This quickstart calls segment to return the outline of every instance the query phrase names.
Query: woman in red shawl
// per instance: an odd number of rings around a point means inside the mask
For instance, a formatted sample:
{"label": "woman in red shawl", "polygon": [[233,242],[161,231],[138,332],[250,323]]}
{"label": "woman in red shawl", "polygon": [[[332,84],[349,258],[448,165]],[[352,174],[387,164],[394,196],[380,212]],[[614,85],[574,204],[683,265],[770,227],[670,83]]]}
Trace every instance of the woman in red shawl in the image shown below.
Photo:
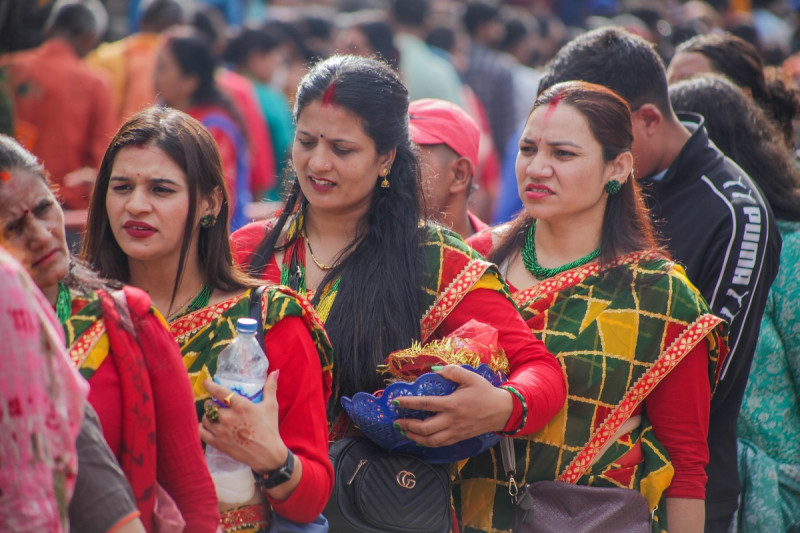
{"label": "woman in red shawl", "polygon": [[36,159],[11,138],[0,136],[0,225],[7,247],[28,258],[28,272],[55,309],[64,329],[71,359],[90,384],[89,400],[98,413],[106,440],[127,477],[147,531],[154,531],[154,509],[160,486],[173,498],[185,520],[188,531],[214,532],[218,524],[215,493],[202,453],[190,387],[178,349],[161,316],[152,306],[147,293],[128,286],[114,292],[86,269],[71,261],[65,237],[64,215],[45,177],[45,172]]}

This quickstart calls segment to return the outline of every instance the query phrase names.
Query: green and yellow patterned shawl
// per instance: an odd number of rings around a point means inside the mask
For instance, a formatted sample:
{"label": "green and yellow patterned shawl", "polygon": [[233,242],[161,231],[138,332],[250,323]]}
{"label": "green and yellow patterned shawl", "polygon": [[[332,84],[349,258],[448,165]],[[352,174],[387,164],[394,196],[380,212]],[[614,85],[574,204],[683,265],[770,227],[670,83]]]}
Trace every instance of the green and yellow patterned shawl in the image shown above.
{"label": "green and yellow patterned shawl", "polygon": [[[445,335],[441,332],[435,334],[436,330],[467,294],[476,289],[487,289],[497,291],[511,299],[508,289],[496,266],[486,261],[458,235],[442,226],[421,226],[420,230],[425,232],[423,256],[423,270],[420,303],[420,317],[421,339],[423,343]],[[332,422],[329,437],[332,441],[352,432],[352,424],[345,414]],[[328,310],[334,298],[326,298],[328,291],[335,292],[335,288],[326,287],[320,299],[320,305],[327,300]]]}
{"label": "green and yellow patterned shawl", "polygon": [[422,343],[431,339],[434,332],[448,315],[469,292],[482,288],[498,291],[510,299],[508,289],[495,265],[486,261],[457,234],[439,226],[427,226],[423,255],[424,264],[422,290],[420,301]]}
{"label": "green and yellow patterned shawl", "polygon": [[[180,346],[184,364],[189,374],[198,413],[198,421],[204,414],[203,402],[210,397],[203,384],[204,380],[214,376],[218,354],[234,339],[237,318],[249,317],[249,303],[251,289],[243,294],[204,308],[184,316],[170,324],[170,330]],[[299,297],[287,287],[272,286],[263,292],[262,303],[262,315],[265,333],[283,318],[292,316],[302,318],[309,329],[313,341],[318,351],[322,368],[326,397],[330,393],[332,350],[330,343],[322,325],[313,309],[304,298]]]}
{"label": "green and yellow patterned shawl", "polygon": [[72,292],[72,315],[63,324],[67,345],[71,359],[83,377],[88,380],[92,377],[94,373],[109,354],[109,340],[106,330],[100,299],[95,292],[78,295]]}
{"label": "green and yellow patterned shawl", "polygon": [[[440,226],[432,225],[422,225],[419,230],[425,232],[423,243],[423,271],[420,302],[420,322],[423,342],[430,337],[443,320],[470,291],[480,288],[486,288],[498,291],[511,299],[508,289],[499,272],[494,265],[486,261],[457,234]],[[338,281],[322,288],[317,311],[324,323],[335,298],[339,285]],[[282,277],[286,277],[289,253],[287,249],[282,268]],[[312,293],[301,286],[298,292],[312,299]],[[289,232],[296,231],[297,223],[293,222]],[[282,280],[268,278],[267,281],[278,283]]]}
{"label": "green and yellow patterned shawl", "polygon": [[[645,415],[640,426],[617,440],[590,465],[591,458],[600,450],[603,434],[616,432],[662,378],[700,342],[707,341],[709,350],[708,379],[715,385],[718,360],[726,354],[722,320],[710,314],[707,304],[686,277],[683,269],[655,251],[626,255],[602,270],[595,264],[573,269],[512,295],[528,325],[558,359],[567,378],[568,398],[562,410],[538,433],[514,440],[518,475],[528,482],[557,479],[582,485],[620,486],[640,491],[654,509],[672,480],[673,470],[663,446],[656,439]],[[486,454],[467,461],[457,476],[454,498],[464,533],[510,531],[512,509],[497,447]],[[660,530],[665,522],[660,508],[654,530]]]}

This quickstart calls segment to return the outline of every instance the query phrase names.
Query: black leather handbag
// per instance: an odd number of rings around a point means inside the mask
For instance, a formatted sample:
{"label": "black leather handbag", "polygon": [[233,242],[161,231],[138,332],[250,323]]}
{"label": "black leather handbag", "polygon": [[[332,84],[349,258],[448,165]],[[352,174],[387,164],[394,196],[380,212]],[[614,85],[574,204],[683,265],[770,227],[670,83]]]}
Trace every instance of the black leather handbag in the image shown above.
{"label": "black leather handbag", "polygon": [[347,437],[331,444],[329,453],[334,469],[334,486],[332,495],[323,513],[329,522],[331,533],[448,533],[451,529],[451,484],[448,470],[444,465],[431,464],[411,455],[386,451],[363,437]]}

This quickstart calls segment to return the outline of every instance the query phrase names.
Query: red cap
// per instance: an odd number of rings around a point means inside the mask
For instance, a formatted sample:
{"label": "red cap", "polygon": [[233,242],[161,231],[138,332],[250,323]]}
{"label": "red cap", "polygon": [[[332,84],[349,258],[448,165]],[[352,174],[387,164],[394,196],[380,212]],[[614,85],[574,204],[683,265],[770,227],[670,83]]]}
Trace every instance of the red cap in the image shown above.
{"label": "red cap", "polygon": [[478,125],[465,111],[453,103],[437,99],[426,98],[412,101],[409,106],[409,122],[411,138],[413,142],[419,145],[445,144],[455,151],[459,155],[470,160],[474,169],[478,163],[480,132]]}

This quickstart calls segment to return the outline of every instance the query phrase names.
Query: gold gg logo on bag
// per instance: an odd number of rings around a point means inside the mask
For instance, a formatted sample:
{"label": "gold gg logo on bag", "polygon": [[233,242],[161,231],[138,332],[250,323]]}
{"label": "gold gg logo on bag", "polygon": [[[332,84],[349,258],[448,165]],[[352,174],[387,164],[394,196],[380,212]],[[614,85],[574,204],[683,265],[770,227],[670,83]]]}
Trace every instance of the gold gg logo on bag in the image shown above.
{"label": "gold gg logo on bag", "polygon": [[414,488],[416,484],[415,475],[411,472],[403,470],[398,473],[396,477],[396,482],[402,487],[410,490]]}

